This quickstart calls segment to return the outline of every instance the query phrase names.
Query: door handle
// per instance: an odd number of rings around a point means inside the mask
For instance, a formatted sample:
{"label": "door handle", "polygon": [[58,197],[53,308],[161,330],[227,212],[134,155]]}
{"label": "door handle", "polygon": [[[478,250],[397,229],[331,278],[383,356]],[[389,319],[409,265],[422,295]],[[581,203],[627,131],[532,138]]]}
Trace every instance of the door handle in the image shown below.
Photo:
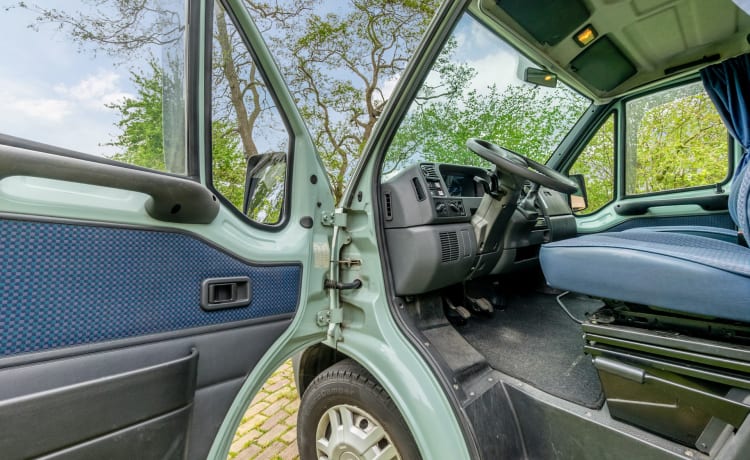
{"label": "door handle", "polygon": [[202,281],[201,288],[201,299],[200,304],[203,309],[208,311],[241,307],[249,305],[252,297],[251,286],[251,282],[249,277],[208,278]]}

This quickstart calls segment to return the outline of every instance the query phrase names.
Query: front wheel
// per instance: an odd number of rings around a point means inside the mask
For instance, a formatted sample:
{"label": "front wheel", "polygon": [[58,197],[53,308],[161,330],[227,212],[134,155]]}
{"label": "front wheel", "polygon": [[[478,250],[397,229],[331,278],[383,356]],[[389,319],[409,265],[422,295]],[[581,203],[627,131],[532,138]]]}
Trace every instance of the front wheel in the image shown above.
{"label": "front wheel", "polygon": [[299,411],[298,430],[298,446],[302,460],[404,459],[408,460],[421,458],[414,439],[395,405],[385,391],[366,370],[352,360],[348,359],[335,364],[316,377],[304,393]]}

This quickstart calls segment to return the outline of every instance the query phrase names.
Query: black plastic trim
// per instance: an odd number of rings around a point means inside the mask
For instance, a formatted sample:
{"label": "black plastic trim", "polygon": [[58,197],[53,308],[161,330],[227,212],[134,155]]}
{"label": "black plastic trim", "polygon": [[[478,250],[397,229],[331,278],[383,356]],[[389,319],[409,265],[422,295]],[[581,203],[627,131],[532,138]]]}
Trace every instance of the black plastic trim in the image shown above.
{"label": "black plastic trim", "polygon": [[737,346],[731,344],[683,335],[653,330],[617,325],[618,326],[585,322],[582,327],[585,334],[595,335],[593,341],[598,341],[598,337],[626,340],[639,345],[646,344],[670,349],[715,356],[725,359],[730,359],[750,362],[750,348]]}
{"label": "black plastic trim", "polygon": [[199,130],[200,122],[197,108],[199,103],[198,96],[201,69],[199,65],[200,59],[200,49],[201,23],[200,19],[201,9],[201,1],[188,0],[188,15],[186,40],[187,44],[186,71],[186,106],[187,110],[186,117],[186,167],[188,176],[196,180],[200,180],[199,157]]}
{"label": "black plastic trim", "polygon": [[194,348],[187,356],[160,364],[48,390],[20,396],[3,401],[0,405],[0,453],[9,458],[25,458],[39,455],[115,431],[188,405],[193,401],[196,385],[198,354]]}
{"label": "black plastic trim", "polygon": [[191,405],[136,425],[78,444],[39,458],[39,460],[97,460],[101,459],[114,460],[132,460],[136,452],[138,458],[183,459],[188,443],[187,435],[185,427],[189,426],[192,413]]}
{"label": "black plastic trim", "polygon": [[[242,277],[212,278],[203,280],[201,284],[201,308],[208,311],[213,311],[231,308],[243,307],[250,304],[252,297],[252,283],[249,277],[244,276]],[[231,290],[231,296],[227,299],[217,299],[217,290],[222,286]]]}

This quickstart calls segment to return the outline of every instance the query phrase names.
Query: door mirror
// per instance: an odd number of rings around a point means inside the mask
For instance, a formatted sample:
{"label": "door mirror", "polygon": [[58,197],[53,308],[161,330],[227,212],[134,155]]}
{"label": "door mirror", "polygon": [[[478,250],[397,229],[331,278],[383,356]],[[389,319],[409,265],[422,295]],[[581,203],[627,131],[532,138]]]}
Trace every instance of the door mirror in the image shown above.
{"label": "door mirror", "polygon": [[535,85],[549,87],[553,88],[557,86],[557,75],[551,72],[541,69],[529,67],[525,69],[524,76],[524,81]]}
{"label": "door mirror", "polygon": [[283,202],[284,188],[284,177],[286,170],[286,152],[272,152],[270,153],[252,155],[247,162],[243,206],[243,213],[249,217],[260,222],[277,222],[281,214],[281,207]]}
{"label": "door mirror", "polygon": [[568,177],[573,180],[577,183],[578,187],[577,191],[569,195],[569,200],[570,206],[573,212],[579,212],[585,210],[588,206],[588,201],[586,189],[584,176],[581,174],[573,174]]}

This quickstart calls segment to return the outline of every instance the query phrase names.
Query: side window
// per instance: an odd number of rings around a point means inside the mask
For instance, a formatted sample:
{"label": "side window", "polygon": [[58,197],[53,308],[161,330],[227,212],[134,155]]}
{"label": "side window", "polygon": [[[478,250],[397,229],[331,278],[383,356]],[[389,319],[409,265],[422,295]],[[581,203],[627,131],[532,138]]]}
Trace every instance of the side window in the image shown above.
{"label": "side window", "polygon": [[727,131],[701,83],[696,82],[634,99],[626,103],[626,195],[634,195],[717,184],[727,178],[729,171],[729,144]]}
{"label": "side window", "polygon": [[287,155],[290,137],[283,119],[261,74],[238,30],[234,25],[228,13],[217,0],[214,5],[212,53],[212,123],[211,141],[212,158],[211,167],[213,188],[233,206],[253,221],[265,224],[275,224],[281,221],[283,213],[287,171]]}
{"label": "side window", "polygon": [[0,132],[13,136],[157,170],[180,174],[187,174],[185,118],[185,54],[186,0],[146,0],[138,2],[115,2],[111,5],[84,0],[43,1],[22,2],[0,9],[0,41],[6,44],[3,49],[4,64],[0,69]]}
{"label": "side window", "polygon": [[580,174],[584,176],[588,200],[588,205],[586,209],[575,214],[579,215],[586,215],[595,212],[613,200],[614,192],[614,186],[615,170],[614,166],[615,150],[615,115],[611,114],[601,126],[578,157],[570,170],[570,174]]}

